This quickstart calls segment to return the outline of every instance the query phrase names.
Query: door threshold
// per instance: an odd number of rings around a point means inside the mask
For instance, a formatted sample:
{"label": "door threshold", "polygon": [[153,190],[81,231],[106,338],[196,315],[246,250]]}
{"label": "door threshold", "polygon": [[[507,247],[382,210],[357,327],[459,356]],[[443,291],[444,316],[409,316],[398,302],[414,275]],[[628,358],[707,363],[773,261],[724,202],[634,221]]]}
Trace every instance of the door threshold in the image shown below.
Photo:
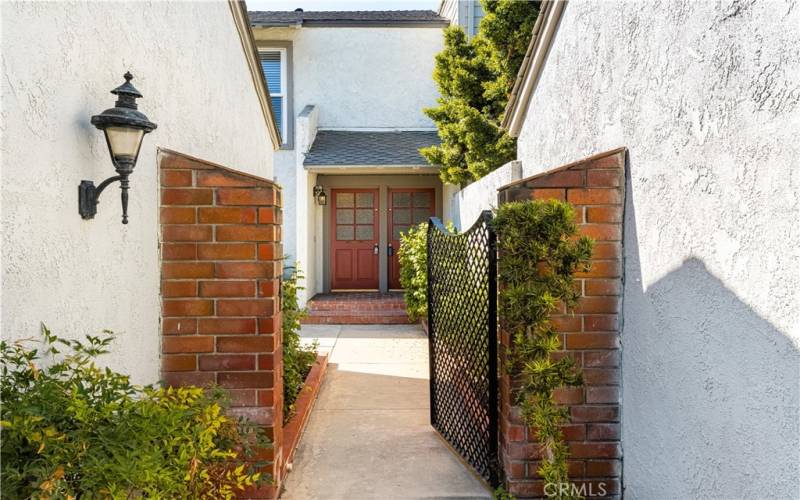
{"label": "door threshold", "polygon": [[379,289],[331,289],[331,293],[338,293],[357,292],[379,292]]}

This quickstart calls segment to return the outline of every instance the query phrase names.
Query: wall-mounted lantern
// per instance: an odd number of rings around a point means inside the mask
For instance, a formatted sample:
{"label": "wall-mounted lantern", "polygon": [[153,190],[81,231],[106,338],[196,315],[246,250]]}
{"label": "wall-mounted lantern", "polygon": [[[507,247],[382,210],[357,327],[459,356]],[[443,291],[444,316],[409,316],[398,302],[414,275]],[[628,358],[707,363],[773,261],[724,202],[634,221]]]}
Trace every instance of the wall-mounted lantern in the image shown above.
{"label": "wall-mounted lantern", "polygon": [[322,206],[327,205],[327,196],[323,187],[318,185],[316,185],[313,190],[313,194],[316,199],[317,203]]}
{"label": "wall-mounted lantern", "polygon": [[91,118],[91,123],[104,132],[112,162],[118,175],[108,178],[95,187],[93,181],[83,180],[79,186],[79,212],[83,219],[91,219],[95,216],[100,195],[105,188],[113,182],[120,181],[122,208],[122,224],[128,224],[127,210],[128,202],[129,176],[133,171],[136,164],[144,134],[148,133],[156,129],[157,125],[149,121],[147,117],[137,109],[136,98],[141,98],[142,94],[129,82],[134,78],[129,71],[124,76],[126,82],[110,92],[118,96],[115,106]]}

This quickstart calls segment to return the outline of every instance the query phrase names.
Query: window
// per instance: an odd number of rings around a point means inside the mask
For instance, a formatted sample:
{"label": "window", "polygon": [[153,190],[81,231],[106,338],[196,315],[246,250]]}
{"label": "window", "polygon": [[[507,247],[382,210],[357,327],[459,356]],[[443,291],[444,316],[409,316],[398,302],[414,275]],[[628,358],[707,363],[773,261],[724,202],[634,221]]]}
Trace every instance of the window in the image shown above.
{"label": "window", "polygon": [[287,94],[288,96],[287,81],[287,72],[286,49],[261,49],[259,53],[263,72],[266,79],[270,95],[272,108],[276,123],[280,130],[282,142],[285,144],[289,142],[287,121],[288,123],[288,115],[292,112],[288,109]]}

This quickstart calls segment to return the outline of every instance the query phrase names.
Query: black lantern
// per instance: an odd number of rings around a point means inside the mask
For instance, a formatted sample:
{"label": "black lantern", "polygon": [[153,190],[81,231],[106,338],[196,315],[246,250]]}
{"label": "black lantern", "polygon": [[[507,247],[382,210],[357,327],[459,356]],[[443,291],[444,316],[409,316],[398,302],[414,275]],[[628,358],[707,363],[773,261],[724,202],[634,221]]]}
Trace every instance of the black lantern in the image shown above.
{"label": "black lantern", "polygon": [[105,188],[113,182],[120,181],[122,208],[122,224],[128,224],[127,210],[128,202],[129,176],[133,171],[136,164],[144,134],[156,129],[157,125],[149,121],[147,117],[137,109],[136,99],[143,96],[130,82],[134,77],[127,71],[124,76],[126,82],[110,92],[118,96],[115,106],[91,118],[91,123],[104,132],[112,162],[118,175],[106,179],[97,186],[91,181],[83,180],[79,186],[79,212],[83,219],[91,219],[95,216],[100,195]]}
{"label": "black lantern", "polygon": [[313,190],[314,197],[315,197],[318,204],[322,206],[327,205],[327,196],[322,186],[316,185]]}

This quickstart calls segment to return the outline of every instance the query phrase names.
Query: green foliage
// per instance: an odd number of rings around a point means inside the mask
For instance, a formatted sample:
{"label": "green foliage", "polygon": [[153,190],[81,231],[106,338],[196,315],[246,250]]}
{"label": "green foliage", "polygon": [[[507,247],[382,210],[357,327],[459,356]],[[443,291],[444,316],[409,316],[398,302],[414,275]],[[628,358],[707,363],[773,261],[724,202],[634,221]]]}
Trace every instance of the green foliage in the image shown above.
{"label": "green foliage", "polygon": [[427,317],[427,248],[426,244],[427,230],[427,223],[422,223],[417,226],[410,227],[407,232],[400,234],[400,247],[398,251],[398,256],[400,268],[400,283],[404,290],[404,297],[407,313],[411,322]]}
{"label": "green foliage", "polygon": [[301,325],[301,319],[307,315],[307,310],[299,306],[298,297],[298,291],[302,289],[298,284],[298,280],[303,278],[302,272],[297,265],[293,268],[287,268],[290,272],[288,277],[283,280],[282,287],[282,313],[284,384],[284,424],[294,415],[295,403],[307,376],[317,357],[316,351],[317,347],[316,342],[307,348],[301,345],[299,332]]}
{"label": "green foliage", "polygon": [[[404,297],[407,313],[411,321],[416,321],[422,318],[427,318],[427,232],[428,222],[410,227],[407,232],[401,233],[400,246],[398,253],[400,269],[400,283],[404,290]],[[447,222],[446,227],[451,233],[455,233],[455,228],[452,222]]]}
{"label": "green foliage", "polygon": [[[550,323],[549,317],[564,303],[569,310],[576,304],[579,294],[574,285],[573,275],[576,271],[588,270],[593,244],[589,238],[579,237],[572,207],[564,202],[551,200],[508,203],[500,207],[493,222],[498,235],[499,314],[502,328],[508,332],[513,340],[507,370],[521,381],[518,400],[526,424],[536,430],[536,436],[542,448],[543,459],[538,471],[547,484],[561,484],[569,482],[567,464],[568,451],[559,427],[568,421],[568,409],[557,404],[553,391],[560,387],[582,385],[582,377],[572,357],[553,360],[551,354],[560,349],[560,337]],[[559,487],[559,499],[575,498],[571,492],[562,494]]]}
{"label": "green foliage", "polygon": [[205,498],[232,498],[247,487],[264,481],[257,469],[264,464],[238,460],[254,456],[257,449],[269,446],[268,440],[257,426],[225,416],[225,393],[220,389],[208,391],[194,387],[174,389],[132,385],[127,376],[95,366],[94,358],[105,353],[113,338],[111,331],[99,336],[87,336],[85,341],[61,339],[42,326],[44,339],[39,348],[27,348],[24,341],[12,345],[1,341],[2,379],[0,383],[2,438],[0,453],[2,460],[2,491],[5,498]]}
{"label": "green foliage", "polygon": [[501,486],[497,488],[492,492],[492,500],[516,500],[514,496],[505,489],[505,488]]}
{"label": "green foliage", "polygon": [[436,124],[441,141],[440,145],[420,149],[429,163],[440,166],[440,177],[445,182],[453,184],[465,184],[478,179],[516,157],[516,141],[500,128],[499,122],[527,48],[538,12],[538,2],[525,2],[514,0],[481,0],[486,16],[481,22],[479,33],[470,41],[461,27],[455,26],[445,29],[445,47],[436,57],[434,77],[441,95],[435,108],[423,110]]}

